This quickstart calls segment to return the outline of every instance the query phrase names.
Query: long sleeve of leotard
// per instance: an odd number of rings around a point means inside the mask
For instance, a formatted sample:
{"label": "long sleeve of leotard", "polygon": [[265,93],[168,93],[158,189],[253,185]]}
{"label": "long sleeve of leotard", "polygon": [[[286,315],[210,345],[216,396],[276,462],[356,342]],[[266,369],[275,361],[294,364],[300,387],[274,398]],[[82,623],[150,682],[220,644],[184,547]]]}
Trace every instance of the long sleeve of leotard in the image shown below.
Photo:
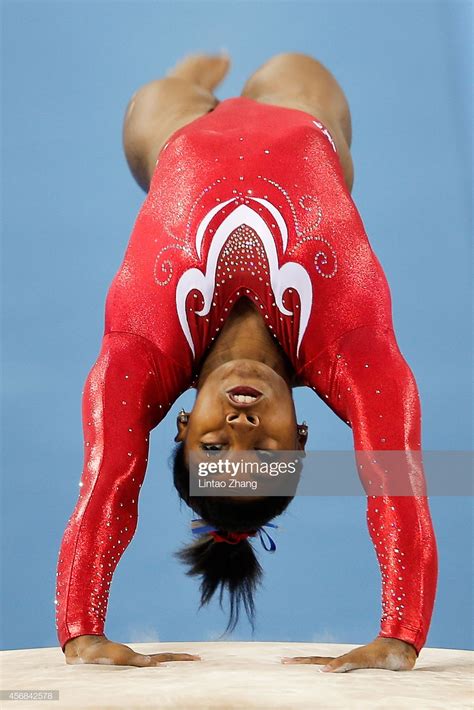
{"label": "long sleeve of leotard", "polygon": [[57,567],[56,600],[56,625],[58,638],[63,651],[67,640],[84,634],[103,635],[110,585],[116,565],[133,537],[137,523],[139,493],[146,471],[150,432],[164,416],[172,403],[185,387],[180,368],[163,356],[153,344],[142,336],[119,332],[104,334],[99,354],[86,379],[82,401],[82,411],[84,438],[84,462],[78,499],[63,536]]}
{"label": "long sleeve of leotard", "polygon": [[[344,334],[306,365],[304,372],[306,382],[352,428],[355,452],[406,452],[392,459],[394,466],[387,468],[368,455],[363,458],[364,471],[358,470],[367,495],[367,523],[380,567],[382,579],[382,616],[379,636],[398,638],[413,645],[418,654],[425,642],[431,619],[437,580],[437,553],[435,539],[426,495],[407,495],[410,489],[415,492],[426,491],[421,455],[410,456],[410,452],[421,452],[421,418],[419,396],[414,376],[399,349],[393,329],[377,326],[362,326]],[[382,484],[389,495],[377,495]],[[397,481],[387,481],[388,476],[397,476]]]}

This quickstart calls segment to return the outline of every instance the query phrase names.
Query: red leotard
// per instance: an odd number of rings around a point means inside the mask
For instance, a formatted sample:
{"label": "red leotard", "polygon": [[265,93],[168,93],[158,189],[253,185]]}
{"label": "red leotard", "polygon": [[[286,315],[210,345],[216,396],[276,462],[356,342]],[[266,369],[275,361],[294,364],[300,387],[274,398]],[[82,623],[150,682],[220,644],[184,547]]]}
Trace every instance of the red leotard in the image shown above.
{"label": "red leotard", "polygon": [[[149,191],[137,219],[126,253],[107,295],[104,334],[100,352],[87,377],[83,397],[84,463],[79,498],[64,534],[58,560],[56,605],[58,638],[62,648],[69,639],[84,634],[103,634],[110,582],[116,566],[136,530],[139,492],[146,470],[150,431],[160,422],[179,395],[195,383],[201,361],[235,303],[242,295],[250,298],[289,357],[302,383],[312,388],[352,428],[355,450],[420,450],[420,406],[415,378],[399,350],[393,328],[389,287],[345,182],[335,146],[327,129],[306,112],[267,105],[243,97],[224,100],[214,110],[174,133],[160,154]],[[373,496],[368,485],[368,525],[381,568],[383,611],[380,636],[402,639],[420,650],[425,643],[433,608],[437,573],[436,545],[426,497]],[[411,476],[423,480],[421,464]]]}

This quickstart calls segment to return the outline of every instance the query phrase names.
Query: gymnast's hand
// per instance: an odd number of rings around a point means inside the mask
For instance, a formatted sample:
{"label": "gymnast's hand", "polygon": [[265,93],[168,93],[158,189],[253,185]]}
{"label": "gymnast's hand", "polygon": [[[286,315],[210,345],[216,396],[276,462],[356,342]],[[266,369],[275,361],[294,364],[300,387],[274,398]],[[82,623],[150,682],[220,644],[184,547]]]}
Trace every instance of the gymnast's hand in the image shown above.
{"label": "gymnast's hand", "polygon": [[324,665],[322,671],[339,673],[362,668],[372,668],[394,670],[410,670],[414,667],[416,660],[416,650],[412,645],[398,639],[379,637],[367,645],[359,647],[339,657],[325,657],[315,656],[282,658],[282,663],[289,664],[313,664]]}
{"label": "gymnast's hand", "polygon": [[110,641],[103,635],[82,635],[67,642],[65,648],[66,664],[89,664],[122,665],[144,667],[158,666],[162,663],[173,661],[188,661],[201,660],[199,656],[182,653],[164,653],[149,655],[145,655],[135,652],[128,646]]}

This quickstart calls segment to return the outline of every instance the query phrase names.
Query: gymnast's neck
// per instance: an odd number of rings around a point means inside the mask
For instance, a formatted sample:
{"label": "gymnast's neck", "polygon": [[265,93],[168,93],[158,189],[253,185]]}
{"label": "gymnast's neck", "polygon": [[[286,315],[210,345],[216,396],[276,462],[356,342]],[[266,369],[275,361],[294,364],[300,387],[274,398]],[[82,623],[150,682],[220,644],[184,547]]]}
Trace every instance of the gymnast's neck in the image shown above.
{"label": "gymnast's neck", "polygon": [[279,374],[291,388],[299,385],[292,365],[284,351],[271,335],[261,316],[249,299],[242,297],[235,305],[231,311],[218,337],[206,355],[201,366],[196,387],[199,390],[211,372],[218,367],[230,361],[243,359],[254,360],[265,364]]}

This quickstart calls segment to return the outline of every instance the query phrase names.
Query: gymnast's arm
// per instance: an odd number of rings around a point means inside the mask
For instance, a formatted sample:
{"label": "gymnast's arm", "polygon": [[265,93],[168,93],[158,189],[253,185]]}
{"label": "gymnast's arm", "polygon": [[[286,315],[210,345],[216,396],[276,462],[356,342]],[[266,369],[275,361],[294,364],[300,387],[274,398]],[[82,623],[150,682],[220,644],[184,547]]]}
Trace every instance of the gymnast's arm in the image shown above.
{"label": "gymnast's arm", "polygon": [[[346,333],[305,366],[304,375],[306,381],[338,415],[350,425],[353,431],[354,447],[357,452],[384,451],[398,451],[393,470],[388,470],[369,455],[362,455],[364,470],[358,470],[367,495],[367,522],[382,574],[382,615],[379,635],[372,645],[380,656],[379,663],[368,667],[390,667],[384,649],[388,648],[385,639],[396,639],[410,645],[417,656],[425,643],[431,620],[437,581],[437,554],[435,538],[426,495],[407,495],[411,489],[414,493],[424,491],[424,475],[421,459],[421,416],[418,390],[413,374],[400,351],[392,327],[370,326],[360,327]],[[389,492],[379,496],[380,487]],[[390,475],[398,477],[396,481],[386,479]],[[409,452],[419,452],[412,457]],[[394,491],[403,495],[392,495]]]}
{"label": "gymnast's arm", "polygon": [[58,559],[56,590],[56,625],[58,638],[68,663],[108,663],[126,665],[153,665],[161,660],[190,660],[185,653],[178,658],[138,655],[129,647],[109,641],[103,634],[110,586],[116,565],[132,539],[137,525],[139,492],[146,472],[150,432],[163,418],[172,403],[188,385],[187,379],[178,367],[145,338],[128,333],[112,332],[104,335],[99,354],[86,379],[82,401],[82,414],[84,437],[84,462],[78,499],[63,536]]}

